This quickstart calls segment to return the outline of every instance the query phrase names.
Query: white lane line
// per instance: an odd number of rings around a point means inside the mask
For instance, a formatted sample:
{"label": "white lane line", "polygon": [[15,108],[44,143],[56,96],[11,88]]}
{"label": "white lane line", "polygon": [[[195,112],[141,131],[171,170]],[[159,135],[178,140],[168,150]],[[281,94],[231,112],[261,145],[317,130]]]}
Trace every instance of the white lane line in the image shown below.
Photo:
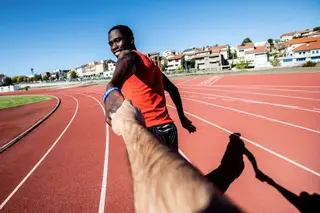
{"label": "white lane line", "polygon": [[198,86],[203,85],[207,86],[208,85],[213,81],[217,79],[219,76],[215,76],[211,77],[199,83]]}
{"label": "white lane line", "polygon": [[[288,88],[320,88],[320,86],[315,86],[311,85],[307,86],[300,85],[302,86],[296,85],[237,85],[240,86],[246,86],[251,87],[249,86],[258,87],[267,87],[267,88],[271,87]],[[233,87],[231,86],[236,86],[234,85],[223,85],[227,87],[228,86]]]}
{"label": "white lane line", "polygon": [[180,97],[183,99],[200,103],[208,105],[213,106],[220,108],[229,110],[244,114],[256,117],[263,119],[290,126],[294,127],[308,131],[320,134],[320,131],[312,129],[298,125],[282,121],[275,119],[260,115],[255,114],[240,110],[234,109],[232,108],[219,105],[206,102],[197,100],[196,99],[192,99],[184,97]]}
{"label": "white lane line", "polygon": [[[287,108],[299,110],[311,112],[320,113],[320,111],[318,111],[314,109],[310,109],[299,107],[297,106],[280,104],[267,102],[259,101],[248,99],[238,98],[234,97],[217,95],[204,93],[191,92],[187,91],[180,90],[179,92],[182,93],[186,93],[202,95],[201,98],[213,99],[217,99],[215,98],[205,97],[204,95],[216,97],[225,98],[230,98],[232,99],[241,101],[249,103],[262,104]],[[199,97],[194,96],[190,96],[190,97],[199,98]]]}
{"label": "white lane line", "polygon": [[76,102],[76,108],[74,113],[71,119],[65,128],[56,140],[47,151],[43,156],[37,163],[29,172],[23,179],[14,189],[5,200],[1,203],[0,207],[0,211],[12,197],[26,181],[39,166],[44,160],[51,151],[59,141],[61,138],[65,133],[73,121],[75,117],[77,114],[79,106],[78,100],[75,97],[71,96]]}
{"label": "white lane line", "polygon": [[189,163],[193,164],[183,152],[179,149],[178,150],[181,156],[185,158]]}
{"label": "white lane line", "polygon": [[[217,85],[212,86],[215,87],[225,87],[232,88],[247,89],[264,90],[269,90],[282,91],[295,92],[312,93],[320,93],[320,91],[303,90],[289,89],[268,88],[259,87],[243,86],[233,86]],[[207,85],[202,85],[205,86],[207,87]]]}
{"label": "white lane line", "polygon": [[[104,213],[106,197],[107,179],[108,171],[109,145],[109,128],[107,122],[106,124],[106,143],[105,154],[104,163],[103,176],[101,190],[100,196],[99,207],[98,213]],[[105,110],[103,106],[99,100],[92,96],[91,95],[83,94],[95,100],[100,106],[104,114],[105,114]],[[98,94],[100,94],[99,92]]]}
{"label": "white lane line", "polygon": [[185,85],[181,87],[192,87],[193,90],[205,90],[216,91],[220,91],[236,93],[250,94],[259,95],[268,96],[281,97],[294,99],[298,99],[314,101],[320,101],[320,99],[312,98],[303,97],[297,96],[290,96],[274,94],[264,93],[258,93],[242,91],[228,90],[221,89],[203,88],[196,88],[189,85]]}
{"label": "white lane line", "polygon": [[215,79],[215,80],[210,83],[210,85],[212,85],[222,78],[224,77],[222,76],[219,77]]}
{"label": "white lane line", "polygon": [[[242,136],[241,135],[241,139],[242,139],[272,154],[294,165],[300,168],[317,176],[320,177],[320,174],[317,172],[290,159],[269,149],[250,140]],[[184,111],[185,113],[202,121],[208,124],[226,132],[230,134],[233,134],[233,132],[218,125],[204,119],[198,116],[193,114],[186,111]],[[170,108],[176,109],[174,106],[167,104],[167,106],[172,107]]]}
{"label": "white lane line", "polygon": [[197,78],[192,78],[190,79],[186,79],[186,80],[176,84],[178,86],[185,83],[193,80]]}
{"label": "white lane line", "polygon": [[[187,156],[183,153],[181,149],[178,149],[178,150],[182,157],[184,157],[189,163],[193,164]],[[102,105],[97,99],[92,96],[90,97],[94,98],[97,102],[99,102],[99,103],[102,108],[105,114],[105,111]],[[108,161],[108,158],[107,159],[105,158],[105,167],[106,169],[108,165],[108,162],[107,163],[106,161]],[[102,204],[101,205],[102,200],[101,202],[102,199],[100,197],[100,204],[99,209],[99,213],[101,213],[104,211],[100,211],[100,205],[101,206]],[[109,136],[108,124],[106,124],[107,129],[107,133]],[[107,137],[107,142],[109,148],[109,137]],[[97,94],[102,95],[102,93],[94,92],[93,93]],[[104,176],[107,181],[107,172],[106,170],[106,175]],[[104,207],[105,206],[101,207],[101,208],[105,209],[104,208]],[[106,202],[104,202],[103,201],[103,206],[104,204]],[[108,154],[106,150],[106,155]],[[101,196],[102,196],[102,190],[101,192]],[[88,96],[89,96],[91,95],[86,95]],[[87,94],[83,94],[85,95]],[[168,93],[167,95],[169,95]],[[106,183],[105,184],[106,186]],[[105,195],[105,192],[104,193]]]}

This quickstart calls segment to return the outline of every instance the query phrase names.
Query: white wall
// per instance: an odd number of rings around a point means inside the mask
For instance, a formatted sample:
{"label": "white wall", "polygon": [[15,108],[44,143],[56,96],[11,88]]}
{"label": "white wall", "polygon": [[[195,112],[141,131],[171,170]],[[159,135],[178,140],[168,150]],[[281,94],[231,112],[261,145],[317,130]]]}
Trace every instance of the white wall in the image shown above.
{"label": "white wall", "polygon": [[11,92],[16,91],[20,89],[20,86],[18,85],[11,85],[9,86],[1,86],[0,88],[0,92]]}
{"label": "white wall", "polygon": [[245,61],[254,61],[255,59],[255,54],[253,53],[249,54],[245,54]]}
{"label": "white wall", "polygon": [[115,64],[113,63],[107,63],[107,68],[109,71],[113,71],[114,73],[115,68]]}
{"label": "white wall", "polygon": [[181,59],[176,59],[174,60],[168,60],[168,70],[176,70],[178,67],[184,65],[182,64],[183,60]]}

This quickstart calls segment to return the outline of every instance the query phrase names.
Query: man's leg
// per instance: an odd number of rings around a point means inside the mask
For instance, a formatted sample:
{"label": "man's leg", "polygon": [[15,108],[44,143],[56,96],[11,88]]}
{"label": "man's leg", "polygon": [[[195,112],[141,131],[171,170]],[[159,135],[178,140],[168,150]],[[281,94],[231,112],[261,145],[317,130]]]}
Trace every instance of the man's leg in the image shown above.
{"label": "man's leg", "polygon": [[149,129],[152,133],[166,145],[168,146],[177,152],[178,152],[178,134],[176,126],[173,122],[171,123],[166,124],[150,127]]}

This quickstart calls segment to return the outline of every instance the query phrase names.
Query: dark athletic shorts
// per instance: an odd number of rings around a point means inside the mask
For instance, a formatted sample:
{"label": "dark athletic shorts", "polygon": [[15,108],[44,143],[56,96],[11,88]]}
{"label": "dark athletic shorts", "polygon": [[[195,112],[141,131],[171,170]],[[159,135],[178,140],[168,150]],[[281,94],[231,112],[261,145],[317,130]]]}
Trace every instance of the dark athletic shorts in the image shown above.
{"label": "dark athletic shorts", "polygon": [[150,127],[148,128],[151,133],[152,133],[161,140],[168,146],[178,152],[178,134],[176,126],[173,122],[171,123],[166,124]]}

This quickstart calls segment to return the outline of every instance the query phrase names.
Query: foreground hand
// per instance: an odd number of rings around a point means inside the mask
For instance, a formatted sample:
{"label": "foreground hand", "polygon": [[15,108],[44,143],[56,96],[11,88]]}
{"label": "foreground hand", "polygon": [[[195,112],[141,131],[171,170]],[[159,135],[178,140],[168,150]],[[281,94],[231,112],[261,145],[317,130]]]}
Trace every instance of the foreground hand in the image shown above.
{"label": "foreground hand", "polygon": [[192,121],[190,121],[186,116],[181,122],[182,126],[190,132],[188,133],[192,133],[196,131],[196,128],[193,124],[192,126]]}
{"label": "foreground hand", "polygon": [[117,110],[115,113],[111,114],[112,131],[113,130],[118,136],[122,135],[124,131],[128,128],[130,128],[130,124],[139,124],[144,126],[145,122],[142,114],[140,110],[132,105],[131,101],[127,100],[124,100],[121,105]]}

